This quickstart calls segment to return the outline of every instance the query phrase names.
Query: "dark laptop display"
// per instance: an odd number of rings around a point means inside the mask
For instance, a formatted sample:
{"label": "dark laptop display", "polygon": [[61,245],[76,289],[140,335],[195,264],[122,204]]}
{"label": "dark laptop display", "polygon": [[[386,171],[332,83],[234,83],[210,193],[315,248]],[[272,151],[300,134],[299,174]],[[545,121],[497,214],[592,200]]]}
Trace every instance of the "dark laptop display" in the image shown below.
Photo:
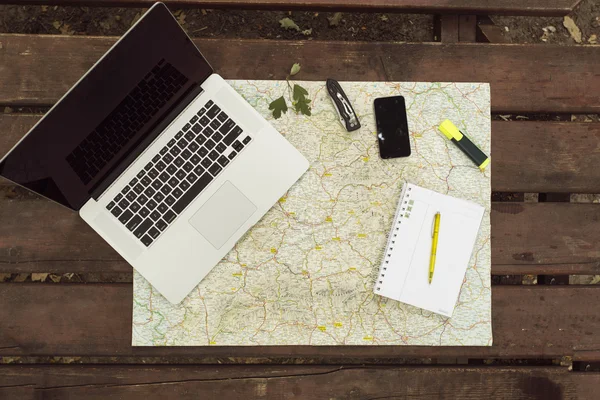
{"label": "dark laptop display", "polygon": [[161,5],[154,8],[93,68],[11,152],[0,164],[0,175],[75,210],[81,208],[89,198],[99,196],[134,159],[181,111],[200,90],[200,84],[213,73],[212,69],[178,25],[165,6]]}

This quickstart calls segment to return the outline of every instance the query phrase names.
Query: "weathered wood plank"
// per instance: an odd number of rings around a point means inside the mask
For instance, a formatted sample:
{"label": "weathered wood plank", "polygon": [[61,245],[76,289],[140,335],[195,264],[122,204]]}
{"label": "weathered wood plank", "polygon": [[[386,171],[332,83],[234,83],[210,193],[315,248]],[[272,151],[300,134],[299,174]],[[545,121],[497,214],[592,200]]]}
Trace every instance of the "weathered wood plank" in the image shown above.
{"label": "weathered wood plank", "polygon": [[[170,7],[189,6],[201,6],[205,8],[241,8],[264,9],[293,10],[357,11],[368,12],[384,11],[401,12],[494,14],[550,16],[560,16],[567,15],[581,0],[529,0],[525,1],[513,0],[472,0],[450,1],[420,0],[268,0],[165,0]],[[154,0],[55,0],[53,4],[80,6],[98,5],[103,6],[128,6],[147,7],[154,3]],[[45,0],[0,0],[0,4],[4,3],[17,4],[47,4]]]}
{"label": "weathered wood plank", "polygon": [[175,356],[196,357],[207,363],[254,362],[279,362],[299,357],[312,362],[335,363],[358,363],[416,357],[455,357],[470,358],[493,357],[522,358],[549,358],[572,355],[574,352],[600,348],[600,321],[595,308],[584,304],[597,304],[600,300],[600,287],[572,286],[533,287],[495,286],[492,292],[492,313],[494,345],[489,347],[359,346],[295,346],[239,347],[131,347],[132,284],[71,284],[67,285],[49,284],[6,284],[0,284],[0,320],[4,321],[0,336],[0,356],[34,355],[75,356]]}
{"label": "weathered wood plank", "polygon": [[[492,89],[492,111],[497,112],[574,112],[591,113],[600,111],[600,72],[595,66],[600,64],[600,47],[586,46],[496,45],[476,43],[448,44],[375,43],[343,42],[197,39],[196,43],[219,73],[227,78],[248,79],[284,79],[289,69],[290,59],[303,64],[302,79],[323,79],[329,77],[344,80],[449,81],[490,82]],[[0,88],[0,104],[51,105],[114,43],[116,38],[1,34],[0,39],[0,74],[4,81]]]}
{"label": "weathered wood plank", "polygon": [[533,399],[592,399],[600,382],[600,373],[570,373],[563,367],[497,367],[433,367],[295,366],[62,366],[49,366],[0,366],[0,395],[4,393],[3,399],[39,399],[41,394],[46,400],[72,398],[88,400],[94,399],[121,398],[125,399],[172,398],[183,399],[214,398],[217,393],[219,398],[244,400],[253,398],[282,399],[309,398],[314,399],[403,398],[418,399],[478,399],[485,398],[518,400]]}

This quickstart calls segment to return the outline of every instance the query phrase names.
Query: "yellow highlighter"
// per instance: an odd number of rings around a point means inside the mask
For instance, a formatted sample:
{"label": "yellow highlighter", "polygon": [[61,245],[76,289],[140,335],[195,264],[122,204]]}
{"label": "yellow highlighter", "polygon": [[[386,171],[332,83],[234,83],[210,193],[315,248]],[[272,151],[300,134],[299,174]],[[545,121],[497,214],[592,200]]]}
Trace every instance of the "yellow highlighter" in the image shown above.
{"label": "yellow highlighter", "polygon": [[449,120],[445,120],[439,125],[438,129],[450,140],[458,147],[478,166],[482,172],[490,162],[490,158],[484,153],[462,132]]}
{"label": "yellow highlighter", "polygon": [[433,277],[435,266],[437,248],[439,232],[439,228],[441,216],[438,211],[435,215],[434,219],[432,235],[432,244],[430,261],[429,268],[429,284],[431,284]]}

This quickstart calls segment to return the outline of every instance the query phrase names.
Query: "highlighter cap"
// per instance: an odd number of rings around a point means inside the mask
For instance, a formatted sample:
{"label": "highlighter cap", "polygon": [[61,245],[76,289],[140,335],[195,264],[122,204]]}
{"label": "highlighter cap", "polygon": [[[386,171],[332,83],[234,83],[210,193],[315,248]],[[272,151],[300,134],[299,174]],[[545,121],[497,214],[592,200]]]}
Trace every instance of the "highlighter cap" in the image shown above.
{"label": "highlighter cap", "polygon": [[451,121],[447,119],[440,124],[438,128],[449,140],[454,139],[458,141],[462,139],[463,135],[458,129]]}

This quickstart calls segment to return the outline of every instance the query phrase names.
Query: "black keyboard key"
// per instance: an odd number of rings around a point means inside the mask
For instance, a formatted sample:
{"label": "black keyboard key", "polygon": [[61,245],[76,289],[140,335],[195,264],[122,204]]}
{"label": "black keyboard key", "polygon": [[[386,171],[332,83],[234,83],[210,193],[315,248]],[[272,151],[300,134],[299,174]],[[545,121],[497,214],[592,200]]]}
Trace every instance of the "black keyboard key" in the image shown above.
{"label": "black keyboard key", "polygon": [[209,126],[213,129],[215,130],[219,129],[221,125],[220,121],[219,121],[215,119],[215,120],[212,121]]}
{"label": "black keyboard key", "polygon": [[181,138],[178,142],[177,144],[182,150],[186,148],[189,143],[185,138]]}
{"label": "black keyboard key", "polygon": [[206,141],[206,137],[204,135],[200,134],[196,137],[195,141],[200,145],[204,144]]}
{"label": "black keyboard key", "polygon": [[229,157],[228,155],[229,160],[232,160],[237,154],[237,152],[233,151],[229,154]]}
{"label": "black keyboard key", "polygon": [[187,141],[193,141],[196,135],[191,131],[185,134],[184,137]]}
{"label": "black keyboard key", "polygon": [[166,168],[166,164],[164,162],[160,161],[155,165],[156,169],[160,172],[164,170]]}
{"label": "black keyboard key", "polygon": [[208,156],[209,156],[210,159],[214,161],[219,157],[219,153],[214,150],[210,152]]}
{"label": "black keyboard key", "polygon": [[128,207],[130,203],[125,199],[122,199],[119,203],[119,207],[121,207],[123,209],[127,209],[127,207]]}
{"label": "black keyboard key", "polygon": [[222,143],[218,143],[216,147],[216,149],[219,153],[223,153],[226,149],[226,146]]}
{"label": "black keyboard key", "polygon": [[194,166],[198,164],[201,160],[201,159],[197,154],[193,154],[190,160],[190,161],[192,164],[192,166]]}
{"label": "black keyboard key", "polygon": [[162,231],[169,225],[161,219],[156,223],[156,227],[161,231]]}
{"label": "black keyboard key", "polygon": [[138,214],[142,217],[144,218],[148,216],[150,212],[146,207],[142,207],[139,211]]}
{"label": "black keyboard key", "polygon": [[166,154],[163,158],[164,162],[168,163],[167,164],[172,162],[173,160],[173,156],[169,155],[171,154]]}
{"label": "black keyboard key", "polygon": [[223,167],[227,166],[229,162],[229,160],[224,156],[220,156],[218,160],[219,164]]}
{"label": "black keyboard key", "polygon": [[232,147],[238,152],[242,150],[244,146],[242,143],[237,140],[236,139],[232,145]]}
{"label": "black keyboard key", "polygon": [[155,194],[154,199],[157,203],[161,203],[164,199],[164,196],[160,191]]}
{"label": "black keyboard key", "polygon": [[129,208],[129,209],[134,212],[136,212],[142,207],[136,202],[132,202]]}
{"label": "black keyboard key", "polygon": [[187,131],[186,132],[190,129],[191,125],[192,124],[187,123],[185,126],[184,124],[183,131]]}
{"label": "black keyboard key", "polygon": [[202,147],[198,150],[198,154],[202,157],[206,156],[208,154],[208,150],[204,147]]}
{"label": "black keyboard key", "polygon": [[174,140],[177,140],[181,138],[183,134],[183,132],[181,131],[177,133],[174,138],[176,139]]}
{"label": "black keyboard key", "polygon": [[152,168],[153,164],[154,163],[149,162],[144,168],[145,171],[149,171]]}
{"label": "black keyboard key", "polygon": [[165,196],[169,194],[171,190],[171,187],[168,185],[164,185],[160,190]]}
{"label": "black keyboard key", "polygon": [[130,189],[131,188],[130,185],[128,185],[124,187],[121,192],[122,194],[126,194]]}
{"label": "black keyboard key", "polygon": [[122,209],[121,208],[117,206],[118,207],[114,207],[111,211],[112,214],[116,217],[117,217],[122,213]]}
{"label": "black keyboard key", "polygon": [[[189,163],[191,162],[187,162],[183,165],[183,169],[187,172],[190,172],[193,168],[193,164]],[[197,157],[196,155],[195,157]]]}
{"label": "black keyboard key", "polygon": [[215,117],[221,110],[217,105],[213,105],[207,112],[206,115],[211,119]]}
{"label": "black keyboard key", "polygon": [[247,137],[243,139],[242,143],[245,145],[249,143],[252,140],[250,136],[247,136]]}
{"label": "black keyboard key", "polygon": [[166,222],[170,224],[171,223],[175,220],[176,216],[176,215],[173,211],[169,210],[163,215],[163,218]]}
{"label": "black keyboard key", "polygon": [[217,119],[222,122],[224,122],[228,119],[228,115],[224,112],[223,111],[217,115]]}
{"label": "black keyboard key", "polygon": [[[192,127],[192,131],[197,134],[202,131],[202,126],[200,124],[196,124]],[[202,120],[200,120],[200,123],[202,123]]]}
{"label": "black keyboard key", "polygon": [[157,163],[160,159],[160,155],[155,155],[152,160],[153,163]]}
{"label": "black keyboard key", "polygon": [[235,127],[236,127],[236,125],[234,121],[230,119],[229,119],[220,127],[219,131],[223,134],[225,135],[226,134]]}
{"label": "black keyboard key", "polygon": [[176,144],[176,140],[175,139],[171,139],[167,144],[167,145],[170,149],[172,147]]}
{"label": "black keyboard key", "polygon": [[164,213],[165,212],[168,210],[168,206],[164,203],[162,203],[158,205],[157,209],[160,213]]}
{"label": "black keyboard key", "polygon": [[[162,183],[160,179],[156,179],[152,184],[152,186],[155,190],[159,190],[161,186],[162,188]],[[168,180],[168,176],[167,174],[167,178]]]}
{"label": "black keyboard key", "polygon": [[223,134],[222,136],[219,132],[217,132],[211,136],[212,140],[216,142],[216,143],[220,142],[223,138]]}
{"label": "black keyboard key", "polygon": [[191,142],[188,147],[188,149],[192,152],[196,152],[200,146],[199,144],[195,142]]}
{"label": "black keyboard key", "polygon": [[175,176],[179,179],[181,180],[185,178],[186,174],[185,172],[186,171],[181,170],[177,171],[177,172]]}
{"label": "black keyboard key", "polygon": [[153,239],[155,239],[160,235],[160,231],[154,227],[153,227],[148,231],[148,235]]}
{"label": "black keyboard key", "polygon": [[153,222],[148,218],[143,221],[134,232],[134,235],[139,238],[153,225]]}
{"label": "black keyboard key", "polygon": [[208,109],[214,104],[212,100],[209,100],[205,105],[204,107],[207,109]]}
{"label": "black keyboard key", "polygon": [[142,205],[144,205],[148,200],[148,198],[143,194],[142,194],[138,197],[137,201]]}
{"label": "black keyboard key", "polygon": [[191,157],[192,153],[187,149],[185,149],[181,154],[182,157],[187,160],[188,159]]}
{"label": "black keyboard key", "polygon": [[168,173],[164,172],[159,176],[160,179],[163,183],[168,181],[170,179],[170,175]]}
{"label": "black keyboard key", "polygon": [[170,154],[175,157],[176,156],[180,154],[181,150],[177,147],[173,147],[172,149],[171,147]]}
{"label": "black keyboard key", "polygon": [[200,175],[204,172],[204,168],[200,165],[197,165],[194,169],[193,171],[198,175]]}
{"label": "black keyboard key", "polygon": [[155,209],[157,205],[156,201],[154,199],[150,199],[146,205],[147,208],[151,211]]}
{"label": "black keyboard key", "polygon": [[205,167],[205,168],[209,168],[210,167],[212,163],[210,159],[208,158],[206,158],[202,160],[201,165]]}
{"label": "black keyboard key", "polygon": [[136,193],[139,194],[143,192],[144,188],[144,186],[142,186],[142,185],[138,183],[134,188],[133,188]]}
{"label": "black keyboard key", "polygon": [[155,190],[153,187],[148,187],[144,192],[145,195],[150,198],[154,195],[156,191]]}
{"label": "black keyboard key", "polygon": [[165,198],[165,203],[170,206],[175,203],[175,198],[170,195]]}
{"label": "black keyboard key", "polygon": [[141,171],[135,176],[139,179],[140,179],[145,175],[145,171],[141,170],[143,171]]}
{"label": "black keyboard key", "polygon": [[163,155],[167,153],[168,149],[168,147],[164,146],[166,147],[163,147],[160,151],[160,155]]}
{"label": "black keyboard key", "polygon": [[149,235],[145,235],[141,238],[141,242],[147,247],[151,244],[153,240],[152,239]]}
{"label": "black keyboard key", "polygon": [[152,181],[152,179],[147,175],[142,178],[141,181],[140,181],[143,186],[149,186]]}
{"label": "black keyboard key", "polygon": [[187,180],[192,184],[197,180],[198,176],[193,173],[191,173],[191,174],[187,176]]}
{"label": "black keyboard key", "polygon": [[215,163],[209,168],[209,172],[214,176],[215,176],[223,169],[216,163]]}
{"label": "black keyboard key", "polygon": [[137,194],[133,191],[130,191],[126,196],[127,200],[132,201],[133,201],[137,198]]}
{"label": "black keyboard key", "polygon": [[148,173],[148,175],[151,179],[155,179],[158,175],[159,174],[156,169],[152,168],[154,169],[151,169]]}
{"label": "black keyboard key", "polygon": [[177,167],[181,167],[182,164],[183,166],[184,161],[181,157],[177,157],[174,161],[174,163]]}
{"label": "black keyboard key", "polygon": [[133,215],[133,213],[131,211],[127,210],[125,212],[120,215],[119,220],[122,224],[125,224]]}
{"label": "black keyboard key", "polygon": [[197,116],[193,116],[190,121],[190,123],[194,124],[195,123],[198,121],[199,117]]}
{"label": "black keyboard key", "polygon": [[180,184],[180,188],[185,192],[190,186],[190,185],[186,180],[182,180]]}
{"label": "black keyboard key", "polygon": [[130,231],[134,231],[140,224],[143,220],[141,216],[135,215],[134,217],[130,219],[126,226]]}
{"label": "black keyboard key", "polygon": [[[199,124],[201,127],[205,127],[209,124],[210,120],[206,115],[199,119]],[[196,133],[198,133],[197,131]]]}
{"label": "black keyboard key", "polygon": [[231,130],[223,140],[223,142],[227,145],[231,145],[234,141],[243,131],[242,129],[236,126],[236,127]]}
{"label": "black keyboard key", "polygon": [[167,172],[169,175],[173,175],[177,170],[177,166],[176,166],[172,164],[167,167]]}
{"label": "black keyboard key", "polygon": [[205,147],[210,150],[212,150],[216,145],[216,143],[210,139],[205,143]]}
{"label": "black keyboard key", "polygon": [[172,191],[171,195],[175,197],[175,198],[179,198],[183,193],[183,192],[180,188],[176,188]]}
{"label": "black keyboard key", "polygon": [[211,137],[214,133],[215,132],[212,128],[208,127],[207,126],[203,132],[203,134],[207,137]]}
{"label": "black keyboard key", "polygon": [[174,177],[172,177],[169,181],[168,183],[173,187],[177,187],[177,186],[179,182],[179,180]]}
{"label": "black keyboard key", "polygon": [[137,185],[138,180],[135,176],[129,183],[129,186],[133,187],[136,183]]}
{"label": "black keyboard key", "polygon": [[197,114],[198,116],[202,116],[207,110],[207,109],[203,107],[203,108],[200,109]]}
{"label": "black keyboard key", "polygon": [[150,214],[150,218],[155,221],[156,221],[160,218],[161,214],[161,213],[157,211],[154,211]]}
{"label": "black keyboard key", "polygon": [[200,192],[206,188],[206,187],[213,179],[211,175],[205,172],[176,203],[171,208],[178,214],[182,212],[186,207],[190,203],[197,197]]}
{"label": "black keyboard key", "polygon": [[115,202],[119,202],[123,197],[123,196],[120,192],[114,199]]}

